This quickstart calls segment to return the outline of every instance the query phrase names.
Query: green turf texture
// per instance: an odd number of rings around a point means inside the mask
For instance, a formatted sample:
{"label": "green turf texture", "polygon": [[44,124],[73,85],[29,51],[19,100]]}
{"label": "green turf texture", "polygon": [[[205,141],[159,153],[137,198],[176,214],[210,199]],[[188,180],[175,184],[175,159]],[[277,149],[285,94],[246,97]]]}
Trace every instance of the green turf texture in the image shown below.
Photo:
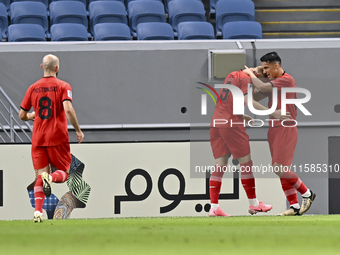
{"label": "green turf texture", "polygon": [[70,220],[46,220],[42,223],[34,223],[30,221],[0,221],[0,255],[21,254],[25,255],[50,254],[80,254],[85,255],[116,254],[123,255],[132,254],[136,255],[199,254],[272,254],[276,255],[283,254],[340,254],[340,215],[319,215],[317,216],[299,216],[291,217],[269,216],[261,216],[214,218],[203,217],[177,218],[170,217],[162,218],[137,218]]}

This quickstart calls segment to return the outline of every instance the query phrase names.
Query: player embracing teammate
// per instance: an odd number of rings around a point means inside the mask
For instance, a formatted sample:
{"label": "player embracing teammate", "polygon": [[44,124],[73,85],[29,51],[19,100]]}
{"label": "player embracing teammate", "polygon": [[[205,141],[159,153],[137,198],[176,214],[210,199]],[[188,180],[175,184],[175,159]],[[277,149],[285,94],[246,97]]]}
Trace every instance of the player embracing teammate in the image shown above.
{"label": "player embracing teammate", "polygon": [[[252,169],[253,164],[250,153],[249,137],[246,131],[245,124],[252,120],[248,115],[233,115],[233,100],[244,100],[244,103],[248,105],[248,88],[251,84],[251,78],[241,70],[230,73],[223,83],[235,86],[241,90],[244,96],[239,98],[234,98],[230,90],[226,88],[220,89],[219,96],[221,100],[221,104],[216,104],[210,128],[210,142],[215,160],[215,169],[212,171],[209,183],[210,185],[210,192],[211,208],[209,212],[209,217],[220,216],[231,216],[223,212],[219,206],[218,202],[225,166],[228,166],[228,160],[232,154],[233,158],[238,160],[241,166],[241,181],[247,195],[249,202],[249,213],[254,214],[261,212],[266,212],[272,209],[272,205],[265,204],[257,199],[255,189],[255,181]],[[281,111],[277,110],[272,114],[274,118],[284,120],[291,116],[285,115],[281,116]],[[252,104],[256,110],[269,110],[266,107],[253,100]],[[255,75],[259,75],[258,69],[254,69]]]}
{"label": "player embracing teammate", "polygon": [[[302,215],[309,209],[316,196],[301,180],[295,173],[289,170],[293,160],[296,145],[298,137],[298,131],[294,121],[291,122],[288,128],[289,121],[285,121],[285,126],[282,126],[280,121],[273,121],[273,125],[270,125],[267,137],[272,157],[272,165],[275,172],[280,178],[283,190],[290,205],[289,209],[279,215],[285,216],[292,215]],[[284,71],[281,66],[281,59],[276,52],[270,52],[261,57],[260,61],[262,62],[263,72],[269,80],[268,82],[263,82],[254,75],[253,70],[246,68],[243,72],[247,74],[252,79],[252,83],[258,92],[255,98],[258,101],[268,96],[268,107],[271,108],[273,100],[272,92],[273,88],[277,88],[277,110],[281,109],[281,88],[290,87],[296,87],[295,79]],[[296,106],[288,103],[287,110],[291,115],[291,119],[296,120],[297,112]],[[296,98],[296,93],[287,93],[286,95],[287,99],[292,99]],[[302,196],[302,203],[300,208],[297,196],[297,190]]]}

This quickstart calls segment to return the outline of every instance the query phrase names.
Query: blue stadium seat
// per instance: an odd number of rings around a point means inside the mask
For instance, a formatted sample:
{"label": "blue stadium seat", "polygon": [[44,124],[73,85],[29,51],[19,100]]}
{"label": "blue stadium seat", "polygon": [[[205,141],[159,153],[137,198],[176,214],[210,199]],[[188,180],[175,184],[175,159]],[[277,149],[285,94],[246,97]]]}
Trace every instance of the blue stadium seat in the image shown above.
{"label": "blue stadium seat", "polygon": [[11,1],[9,0],[0,0],[0,3],[4,4],[6,8],[6,11],[9,11],[10,7],[10,5]]}
{"label": "blue stadium seat", "polygon": [[253,21],[238,21],[234,22],[230,22],[226,23],[223,27],[223,39],[261,39],[262,37],[262,27],[260,23]]}
{"label": "blue stadium seat", "polygon": [[11,42],[20,42],[39,41],[45,41],[45,32],[42,26],[41,26],[37,24],[13,24],[8,27],[8,41]]}
{"label": "blue stadium seat", "polygon": [[[164,2],[166,12],[168,12],[168,6],[169,2],[173,1],[171,0],[164,0],[165,4]],[[200,1],[202,2],[202,0],[197,0]]]}
{"label": "blue stadium seat", "polygon": [[87,4],[87,0],[50,0],[50,2],[63,1],[77,1],[83,3],[86,9]]}
{"label": "blue stadium seat", "polygon": [[126,24],[120,23],[99,23],[94,26],[94,40],[97,41],[108,41],[127,40],[131,40],[131,36],[130,29]]}
{"label": "blue stadium seat", "polygon": [[215,39],[214,30],[213,26],[211,23],[207,22],[181,22],[178,26],[178,39],[181,40],[188,40]]}
{"label": "blue stadium seat", "polygon": [[12,2],[21,2],[30,1],[39,2],[43,3],[46,7],[47,10],[49,5],[49,0],[12,0]]}
{"label": "blue stadium seat", "polygon": [[172,28],[170,24],[161,22],[147,22],[145,23],[141,23],[137,25],[137,40],[174,40],[174,33]]}
{"label": "blue stadium seat", "polygon": [[223,25],[227,22],[238,21],[254,21],[255,19],[255,10],[254,3],[250,0],[219,0],[216,5],[216,26],[217,36],[219,36],[223,33],[221,33]]}
{"label": "blue stadium seat", "polygon": [[125,0],[86,0],[88,1],[88,5],[87,8],[91,2],[100,1],[117,1],[123,3],[125,7],[128,5],[125,4]]}
{"label": "blue stadium seat", "polygon": [[5,5],[1,3],[0,4],[0,28],[2,32],[1,34],[2,38],[7,38],[8,19],[7,16],[7,9]]}
{"label": "blue stadium seat", "polygon": [[48,27],[49,29],[47,14],[46,5],[41,2],[22,1],[24,2],[13,2],[10,6],[10,14],[11,24],[37,24],[42,26],[46,34],[47,32],[48,34]]}
{"label": "blue stadium seat", "polygon": [[120,23],[127,24],[127,15],[124,4],[118,1],[94,1],[96,2],[91,2],[89,5],[90,23],[91,31],[93,34],[93,28],[96,24],[101,23]]}
{"label": "blue stadium seat", "polygon": [[164,6],[161,2],[153,0],[144,0],[142,1],[132,1],[128,4],[129,20],[130,27],[131,31],[131,34],[135,37],[137,36],[136,31],[137,26],[139,23],[150,22],[166,22]]}
{"label": "blue stadium seat", "polygon": [[86,8],[84,4],[78,1],[54,1],[56,2],[51,2],[49,6],[50,14],[50,23],[51,25],[55,24],[64,23],[76,23],[81,24],[87,28],[88,28],[88,21],[87,17]]}
{"label": "blue stadium seat", "polygon": [[[135,1],[149,1],[147,0],[125,0],[126,4],[126,6],[128,6],[130,2]],[[154,1],[158,1],[163,3],[162,0],[156,0]]]}
{"label": "blue stadium seat", "polygon": [[58,23],[60,24],[55,24],[51,26],[50,30],[51,34],[51,41],[88,41],[88,35],[87,30],[85,26],[81,24],[71,23]]}
{"label": "blue stadium seat", "polygon": [[204,6],[202,2],[195,0],[187,0],[183,1],[179,0],[173,0],[169,2],[169,20],[175,32],[177,32],[177,27],[179,23],[189,21],[206,21],[205,12]]}

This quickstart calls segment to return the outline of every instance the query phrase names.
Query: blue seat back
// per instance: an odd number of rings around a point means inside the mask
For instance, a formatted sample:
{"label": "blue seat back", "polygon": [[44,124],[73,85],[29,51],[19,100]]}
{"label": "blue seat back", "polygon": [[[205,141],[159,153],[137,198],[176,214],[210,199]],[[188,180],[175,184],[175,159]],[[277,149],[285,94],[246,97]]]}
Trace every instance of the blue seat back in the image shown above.
{"label": "blue seat back", "polygon": [[43,3],[46,7],[47,10],[49,5],[49,0],[12,0],[12,2],[21,2],[30,1],[39,2]]}
{"label": "blue seat back", "polygon": [[22,1],[24,2],[13,2],[10,7],[10,14],[11,24],[24,24],[22,23],[31,24],[36,24],[41,25],[46,33],[48,30],[48,21],[47,14],[46,5],[41,2]]}
{"label": "blue seat back", "polygon": [[261,39],[262,37],[262,27],[260,23],[253,21],[239,21],[235,22],[230,22],[226,23],[223,27],[223,39]]}
{"label": "blue seat back", "polygon": [[172,28],[170,24],[161,22],[148,22],[146,23],[141,23],[137,25],[137,40],[174,40],[174,33]]}
{"label": "blue seat back", "polygon": [[81,24],[73,23],[61,23],[57,24],[53,24],[50,29],[51,35],[51,41],[88,41],[88,35],[86,27]]}
{"label": "blue seat back", "polygon": [[4,4],[6,8],[7,11],[9,11],[11,2],[10,0],[0,0],[0,3]]}
{"label": "blue seat back", "polygon": [[169,2],[169,19],[170,23],[175,31],[177,31],[177,27],[179,23],[183,22],[192,21],[206,21],[205,12],[204,6],[202,2],[195,0],[188,0],[184,1],[180,0],[173,0]]}
{"label": "blue seat back", "polygon": [[41,26],[37,24],[13,24],[8,27],[8,41],[11,42],[19,42],[38,41],[45,41],[45,32],[42,26]]}
{"label": "blue seat back", "polygon": [[96,2],[92,2],[89,4],[90,24],[92,34],[93,32],[93,26],[99,23],[122,23],[127,24],[127,15],[124,4],[118,1],[94,1]]}
{"label": "blue seat back", "polygon": [[129,20],[131,32],[136,32],[137,25],[140,23],[149,22],[166,22],[164,6],[161,2],[153,0],[144,0],[142,1],[132,1],[128,4]]}
{"label": "blue seat back", "polygon": [[116,1],[120,2],[124,4],[126,10],[126,6],[128,5],[125,4],[125,0],[87,0],[88,5],[87,8],[91,2],[100,1]]}
{"label": "blue seat back", "polygon": [[78,1],[82,3],[85,7],[86,9],[87,4],[87,0],[50,0],[50,2],[61,1]]}
{"label": "blue seat back", "polygon": [[254,21],[255,19],[255,10],[254,3],[250,0],[219,0],[216,5],[216,31],[219,32],[221,31],[224,24],[228,22],[237,21]]}
{"label": "blue seat back", "polygon": [[214,29],[212,24],[208,22],[183,22],[179,24],[178,25],[178,39],[181,40],[198,40],[211,39],[215,39]]}
{"label": "blue seat back", "polygon": [[87,12],[84,4],[78,1],[54,1],[56,2],[51,2],[49,6],[50,14],[50,23],[51,25],[61,23],[74,23],[81,24],[87,28],[88,28]]}
{"label": "blue seat back", "polygon": [[99,23],[94,26],[94,40],[97,41],[107,41],[126,40],[131,40],[130,28],[125,24],[121,23]]}

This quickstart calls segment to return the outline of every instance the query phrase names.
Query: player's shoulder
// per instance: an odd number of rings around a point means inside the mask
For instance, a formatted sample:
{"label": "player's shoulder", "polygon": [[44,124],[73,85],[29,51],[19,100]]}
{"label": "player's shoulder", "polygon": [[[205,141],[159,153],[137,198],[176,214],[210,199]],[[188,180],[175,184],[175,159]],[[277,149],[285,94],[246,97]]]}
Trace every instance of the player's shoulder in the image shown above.
{"label": "player's shoulder", "polygon": [[70,84],[67,82],[63,80],[56,78],[56,82],[58,86],[65,87],[70,87]]}
{"label": "player's shoulder", "polygon": [[294,79],[294,78],[285,71],[284,70],[284,74],[282,76],[283,78]]}

